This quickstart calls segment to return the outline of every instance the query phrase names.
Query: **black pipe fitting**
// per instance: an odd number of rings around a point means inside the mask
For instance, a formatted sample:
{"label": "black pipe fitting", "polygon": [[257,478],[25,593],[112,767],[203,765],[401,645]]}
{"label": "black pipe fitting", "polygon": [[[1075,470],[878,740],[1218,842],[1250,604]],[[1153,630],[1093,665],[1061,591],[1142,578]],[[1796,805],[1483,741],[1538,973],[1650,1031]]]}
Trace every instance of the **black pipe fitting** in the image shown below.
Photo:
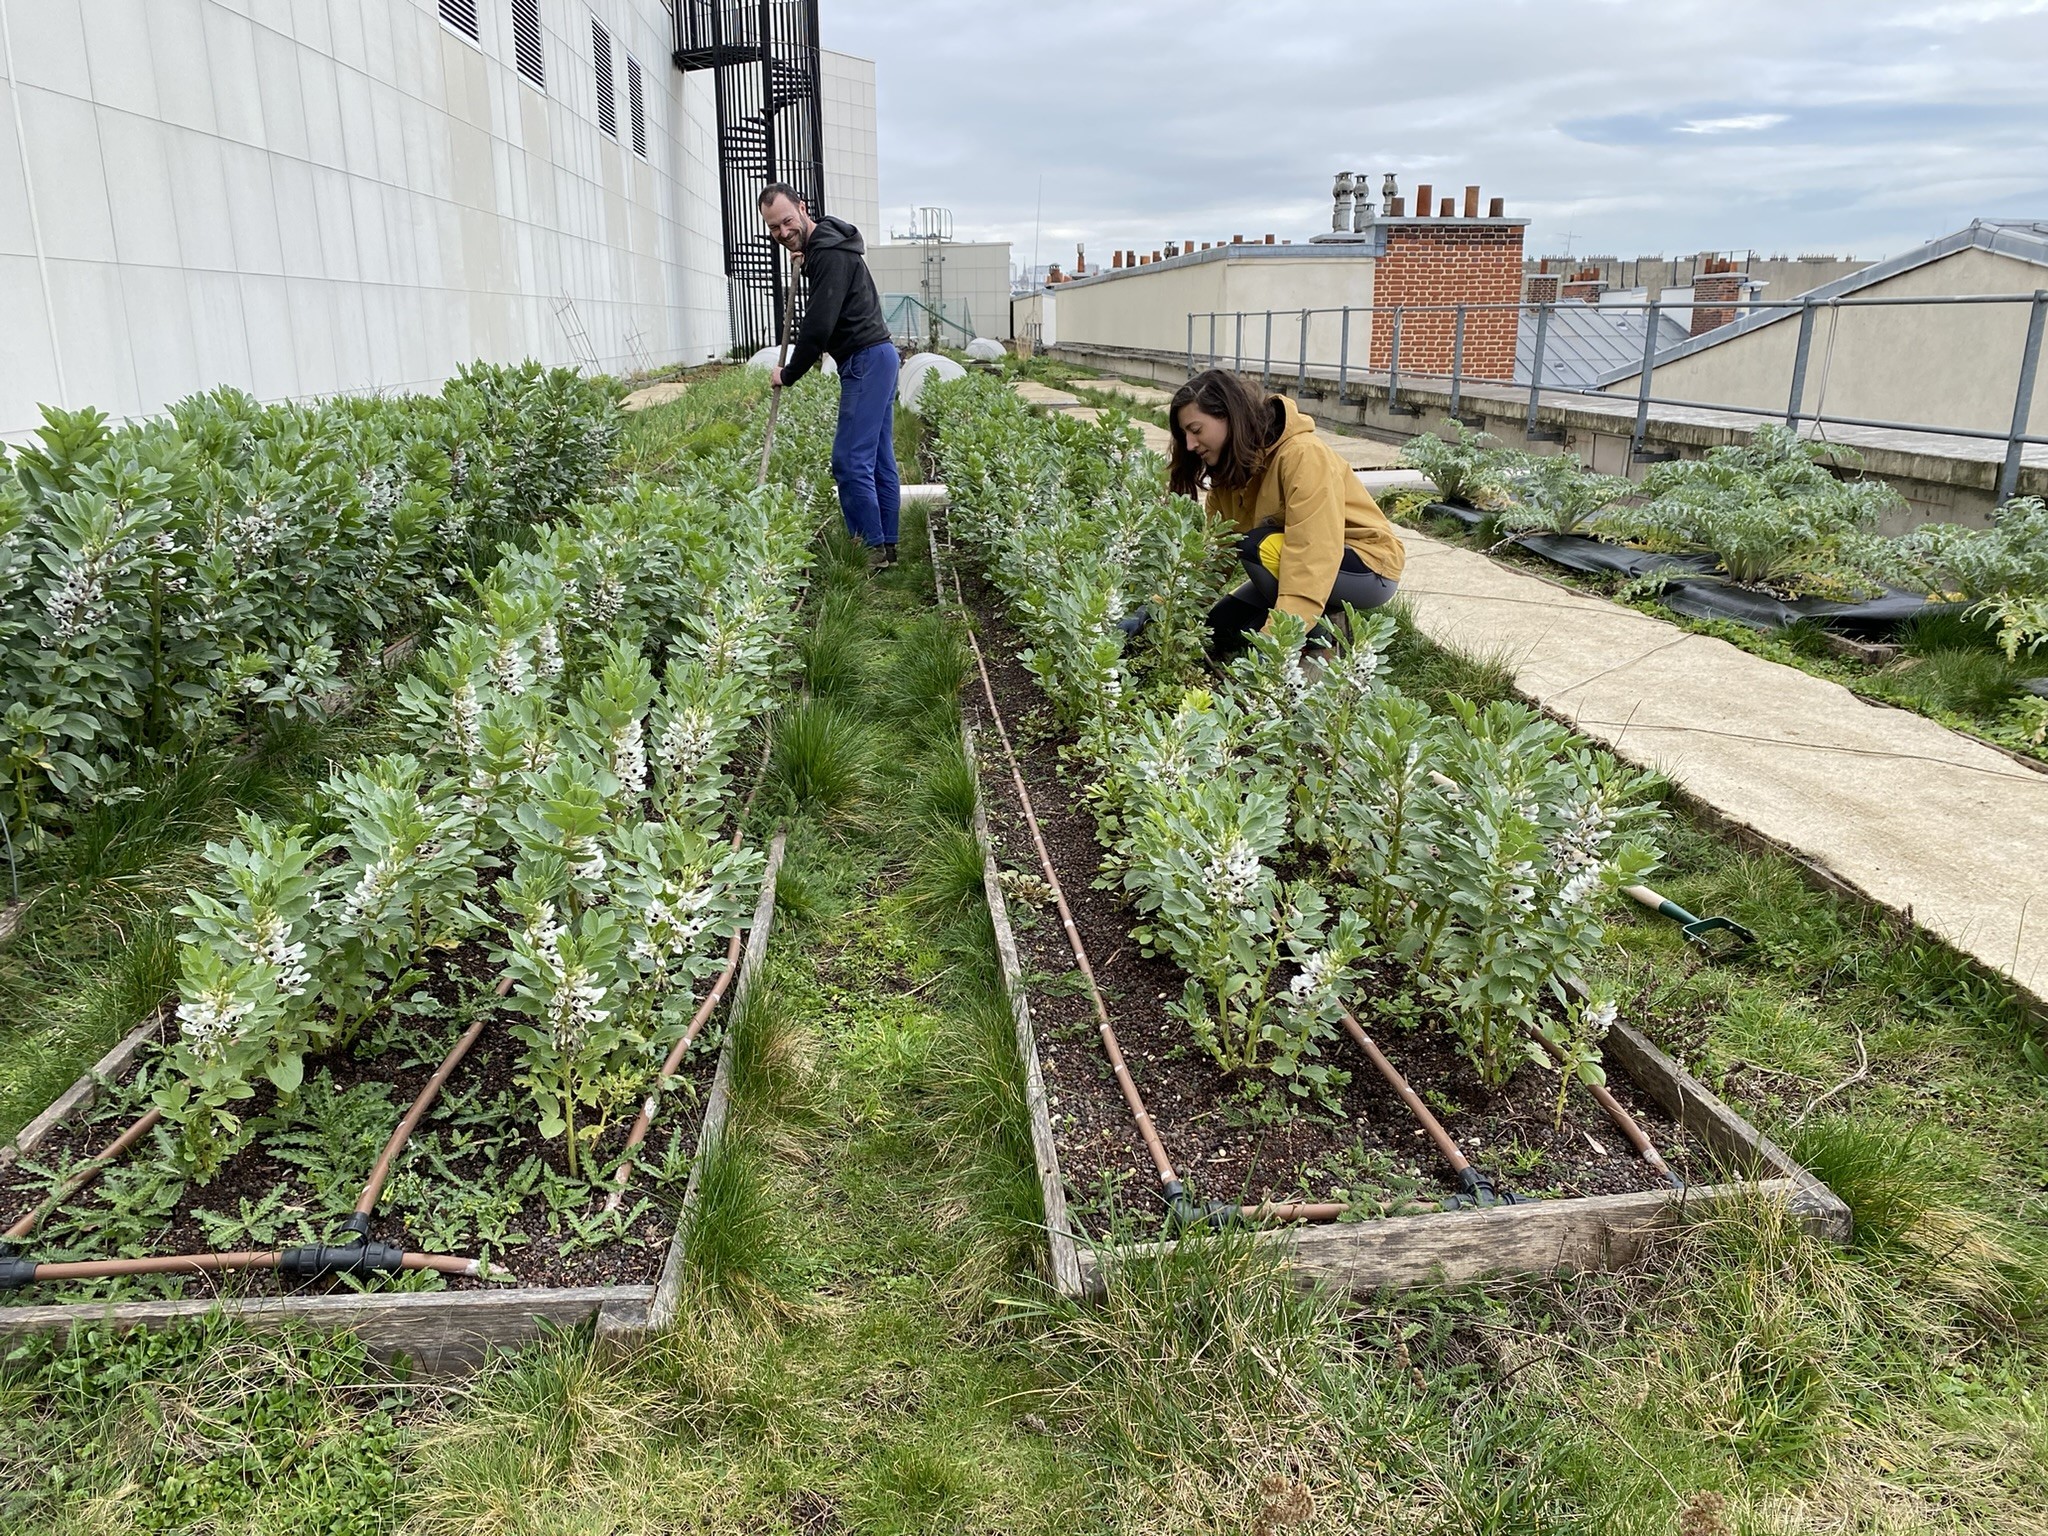
{"label": "black pipe fitting", "polygon": [[0,1255],[0,1292],[9,1292],[23,1288],[35,1282],[38,1266],[35,1261],[17,1256],[10,1251]]}
{"label": "black pipe fitting", "polygon": [[352,1234],[350,1241],[368,1243],[372,1217],[368,1213],[356,1212],[340,1225],[339,1230]]}
{"label": "black pipe fitting", "polygon": [[1469,1164],[1459,1172],[1464,1193],[1451,1195],[1444,1203],[1446,1209],[1487,1209],[1495,1206],[1526,1203],[1523,1198],[1510,1191],[1497,1187],[1490,1177],[1475,1166]]}
{"label": "black pipe fitting", "polygon": [[364,1241],[337,1246],[314,1245],[285,1250],[279,1255],[278,1272],[287,1279],[305,1281],[340,1273],[359,1275],[378,1273],[398,1273],[403,1267],[404,1250],[397,1245]]}
{"label": "black pipe fitting", "polygon": [[1163,1187],[1162,1196],[1167,1205],[1166,1229],[1170,1232],[1177,1232],[1200,1226],[1207,1226],[1219,1230],[1243,1220],[1242,1207],[1236,1203],[1224,1201],[1199,1202],[1190,1197],[1182,1181],[1176,1180]]}

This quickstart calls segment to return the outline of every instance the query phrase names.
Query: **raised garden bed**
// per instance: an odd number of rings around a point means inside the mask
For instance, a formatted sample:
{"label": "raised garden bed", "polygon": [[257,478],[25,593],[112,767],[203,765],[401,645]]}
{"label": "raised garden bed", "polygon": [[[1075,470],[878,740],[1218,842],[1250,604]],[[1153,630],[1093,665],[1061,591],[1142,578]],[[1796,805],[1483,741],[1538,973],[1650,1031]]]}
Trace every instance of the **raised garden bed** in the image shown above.
{"label": "raised garden bed", "polygon": [[[1849,1236],[1848,1208],[1626,1023],[1608,1033],[1606,1062],[1613,1107],[1662,1157],[1638,1157],[1631,1136],[1575,1082],[1562,1097],[1555,1073],[1507,1072],[1486,1088],[1465,1051],[1471,1041],[1419,997],[1394,961],[1367,961],[1353,973],[1347,998],[1381,1042],[1327,1040],[1315,1058],[1324,1088],[1292,1099],[1259,1076],[1227,1070],[1191,1036],[1187,997],[1201,997],[1175,962],[1149,956],[1144,917],[1119,894],[1138,874],[1104,882],[1097,804],[1081,800],[1081,781],[1102,769],[1102,745],[1064,730],[1028,659],[998,588],[952,570],[952,591],[974,615],[989,685],[964,711],[972,751],[977,722],[1004,763],[977,762],[983,885],[1009,989],[1051,1251],[1051,1279],[1065,1295],[1099,1291],[1106,1267],[1190,1217],[1294,1223],[1278,1233],[1302,1276],[1363,1291],[1394,1284],[1617,1266],[1635,1259],[1656,1229],[1741,1191],[1785,1200],[1816,1235]],[[1109,1059],[1116,1046],[1158,1141],[1150,1145]],[[1079,968],[1064,923],[1070,917],[1093,963]],[[1035,837],[1011,772],[1021,775],[1037,821]],[[1371,1067],[1381,1050],[1396,1069]]]}
{"label": "raised garden bed", "polygon": [[[508,1263],[522,1279],[516,1286],[456,1278],[440,1291],[347,1291],[336,1282],[323,1293],[282,1291],[273,1273],[254,1273],[217,1284],[214,1277],[179,1277],[188,1291],[203,1284],[215,1287],[202,1295],[38,1305],[24,1291],[0,1308],[0,1340],[96,1324],[121,1329],[164,1327],[218,1310],[252,1325],[354,1331],[379,1357],[403,1356],[418,1373],[446,1377],[472,1370],[494,1349],[509,1347],[597,1318],[600,1333],[622,1343],[672,1322],[682,1278],[684,1245],[704,1157],[723,1133],[730,1070],[731,1032],[718,1052],[699,1052],[683,1070],[688,1087],[671,1090],[649,1145],[658,1146],[676,1129],[696,1147],[686,1191],[672,1207],[649,1197],[644,1169],[627,1207],[638,1212],[626,1229],[638,1246],[620,1243],[563,1259],[536,1262],[546,1245],[545,1211],[522,1203],[510,1231],[528,1233],[535,1241],[509,1249]],[[160,1031],[154,1018],[127,1037],[0,1152],[0,1171],[102,1141],[89,1122],[110,1087],[128,1081]],[[783,840],[778,834],[771,847],[727,1014],[736,1017],[764,960],[771,932]],[[173,1233],[189,1235],[190,1207],[263,1197],[258,1178],[284,1172],[254,1148],[231,1160],[211,1186],[186,1192]],[[490,1086],[510,1065],[493,1059],[489,1029],[422,1127],[423,1135],[446,1123],[466,1083]],[[433,1063],[392,1073],[394,1118]],[[390,1068],[381,1060],[328,1064],[364,1082]],[[486,1178],[496,1170],[453,1158],[448,1168]],[[0,1210],[11,1220],[22,1195],[12,1190]]]}
{"label": "raised garden bed", "polygon": [[[1350,1201],[1357,1209],[1338,1221],[1276,1230],[1302,1277],[1367,1292],[1382,1286],[1619,1267],[1640,1256],[1656,1230],[1741,1191],[1785,1200],[1813,1234],[1845,1241],[1850,1232],[1848,1207],[1630,1025],[1618,1024],[1605,1043],[1611,1089],[1689,1186],[1679,1191],[1632,1154],[1622,1134],[1582,1092],[1569,1095],[1561,1123],[1554,1119],[1554,1080],[1523,1075],[1497,1096],[1480,1089],[1446,1033],[1426,1022],[1411,1033],[1382,1032],[1383,1047],[1464,1147],[1524,1203],[1446,1211],[1459,1183],[1392,1092],[1354,1052],[1339,1115],[1302,1115],[1266,1124],[1234,1107],[1232,1086],[1164,1010],[1182,984],[1174,966],[1139,954],[1127,907],[1093,885],[1102,851],[1044,744],[1021,752],[1027,787],[1114,1017],[1116,1029],[1162,1137],[1202,1201]],[[1056,1284],[1067,1295],[1100,1292],[1104,1266],[1139,1250],[1119,1238],[1157,1225],[1161,1213],[1141,1142],[1103,1060],[1086,996],[1062,982],[1074,964],[1056,919],[1016,908],[1007,893],[1032,884],[1007,870],[1036,873],[1027,832],[1004,766],[979,760],[986,891],[1013,1003]],[[1011,724],[1032,708],[1032,681],[1010,657],[1000,621],[984,605],[979,613],[999,702]]]}

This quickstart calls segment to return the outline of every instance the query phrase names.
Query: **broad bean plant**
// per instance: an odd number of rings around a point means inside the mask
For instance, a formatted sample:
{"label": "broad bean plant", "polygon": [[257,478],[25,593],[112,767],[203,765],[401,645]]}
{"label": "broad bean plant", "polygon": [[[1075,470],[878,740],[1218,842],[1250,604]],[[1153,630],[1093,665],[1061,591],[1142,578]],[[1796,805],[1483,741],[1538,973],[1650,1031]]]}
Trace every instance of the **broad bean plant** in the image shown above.
{"label": "broad bean plant", "polygon": [[733,753],[781,687],[811,531],[812,485],[756,490],[744,442],[694,459],[677,487],[630,480],[607,497],[575,502],[523,544],[504,544],[468,604],[448,605],[431,645],[392,705],[404,750],[338,771],[315,797],[307,825],[283,828],[249,820],[235,841],[213,851],[223,889],[194,896],[186,911],[179,1035],[157,1103],[175,1128],[188,1170],[207,1177],[245,1135],[234,1107],[265,1077],[283,1094],[296,1090],[308,1052],[343,1044],[435,973],[436,957],[479,945],[509,977],[520,1083],[575,1174],[611,1118],[645,1090],[648,1074],[688,1021],[692,988],[721,965],[723,941],[745,922],[759,880],[762,856],[723,837]]}
{"label": "broad bean plant", "polygon": [[[1601,907],[1616,886],[1642,878],[1655,862],[1640,779],[1522,706],[1462,707],[1440,716],[1385,678],[1393,618],[1355,614],[1346,645],[1318,663],[1305,663],[1302,626],[1285,613],[1222,673],[1192,687],[1194,649],[1174,640],[1137,655],[1116,620],[1139,593],[1188,633],[1219,586],[1210,533],[1191,505],[1162,494],[1154,465],[1140,478],[1114,428],[1036,420],[993,381],[968,379],[931,391],[954,527],[1004,597],[1029,649],[1022,655],[1075,740],[1105,853],[1105,873],[1137,910],[1136,938],[1185,971],[1183,995],[1169,1006],[1212,1059],[1250,1085],[1279,1086],[1283,1101],[1326,1102],[1347,1075],[1323,1057],[1365,961],[1401,977],[1448,1022],[1485,1084],[1498,1088],[1527,1061],[1598,1081],[1598,1039],[1614,1015],[1609,1003],[1577,1001],[1602,934]],[[1488,445],[1464,435],[1444,452],[1478,464]]]}
{"label": "broad bean plant", "polygon": [[57,836],[75,811],[126,788],[141,765],[187,758],[226,737],[321,710],[343,678],[429,615],[429,603],[508,536],[596,489],[619,431],[609,387],[562,370],[469,367],[438,395],[263,406],[232,388],[189,398],[155,419],[118,427],[96,410],[49,410],[33,441],[0,455],[0,811],[17,845]]}

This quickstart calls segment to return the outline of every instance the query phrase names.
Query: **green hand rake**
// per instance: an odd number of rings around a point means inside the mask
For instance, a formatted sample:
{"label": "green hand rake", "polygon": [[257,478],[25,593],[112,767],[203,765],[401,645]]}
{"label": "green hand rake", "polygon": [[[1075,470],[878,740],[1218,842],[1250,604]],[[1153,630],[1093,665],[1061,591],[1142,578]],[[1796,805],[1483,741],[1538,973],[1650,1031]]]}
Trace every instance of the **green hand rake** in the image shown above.
{"label": "green hand rake", "polygon": [[1740,952],[1757,942],[1753,931],[1729,918],[1721,916],[1700,918],[1648,886],[1634,885],[1621,888],[1624,894],[1646,908],[1680,924],[1683,936],[1710,959],[1720,958]]}

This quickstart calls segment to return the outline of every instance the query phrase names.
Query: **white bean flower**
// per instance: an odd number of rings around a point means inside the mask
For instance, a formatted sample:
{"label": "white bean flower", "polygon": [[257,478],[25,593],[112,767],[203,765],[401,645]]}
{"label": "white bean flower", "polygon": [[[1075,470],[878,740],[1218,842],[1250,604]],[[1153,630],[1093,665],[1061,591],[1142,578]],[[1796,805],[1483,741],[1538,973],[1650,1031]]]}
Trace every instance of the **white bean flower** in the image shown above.
{"label": "white bean flower", "polygon": [[242,1022],[255,1010],[253,1001],[239,997],[231,985],[224,985],[181,1002],[176,1010],[181,1034],[202,1056],[217,1057],[239,1036]]}
{"label": "white bean flower", "polygon": [[646,792],[648,769],[642,722],[634,717],[613,734],[611,743],[612,755],[612,770],[627,795],[636,798]]}
{"label": "white bean flower", "polygon": [[481,750],[481,725],[482,707],[473,686],[465,681],[456,688],[451,696],[449,713],[450,733],[457,753],[465,759],[473,757]]}
{"label": "white bean flower", "polygon": [[265,913],[258,917],[254,937],[243,941],[246,947],[272,971],[274,985],[281,995],[295,997],[303,995],[310,985],[311,975],[305,963],[306,949],[305,943],[292,940],[290,927],[280,914]]}
{"label": "white bean flower", "polygon": [[1244,903],[1257,882],[1261,865],[1256,853],[1242,837],[1233,839],[1220,857],[1212,862],[1207,877],[1208,889],[1213,898],[1224,905],[1238,906]]}

